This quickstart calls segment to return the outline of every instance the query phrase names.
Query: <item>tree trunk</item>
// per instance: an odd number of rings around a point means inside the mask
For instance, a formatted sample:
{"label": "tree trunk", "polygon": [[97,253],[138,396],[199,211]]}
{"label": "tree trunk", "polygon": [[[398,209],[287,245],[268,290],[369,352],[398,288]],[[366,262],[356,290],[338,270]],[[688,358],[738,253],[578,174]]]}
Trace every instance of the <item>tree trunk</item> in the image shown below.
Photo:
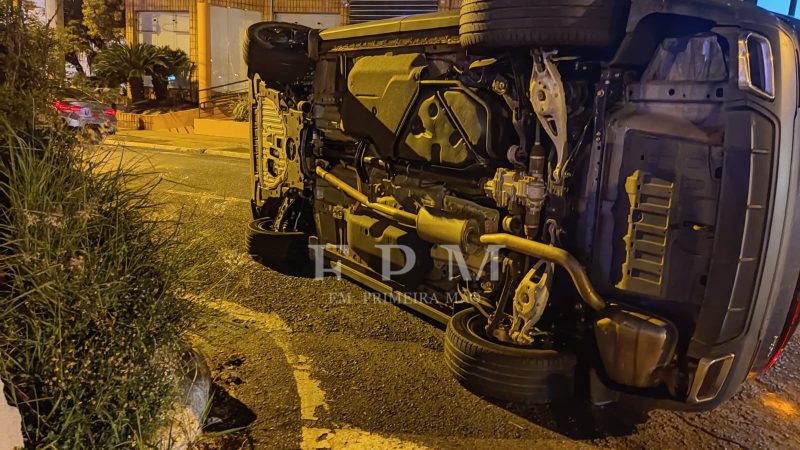
{"label": "tree trunk", "polygon": [[74,52],[68,52],[65,56],[66,61],[74,66],[78,73],[85,76],[86,74],[84,70],[76,53]]}
{"label": "tree trunk", "polygon": [[157,101],[162,102],[166,102],[169,98],[168,85],[169,81],[163,78],[154,76],[152,79],[155,96]]}
{"label": "tree trunk", "polygon": [[130,77],[128,80],[128,94],[131,99],[133,103],[139,102],[145,100],[144,82],[142,77]]}

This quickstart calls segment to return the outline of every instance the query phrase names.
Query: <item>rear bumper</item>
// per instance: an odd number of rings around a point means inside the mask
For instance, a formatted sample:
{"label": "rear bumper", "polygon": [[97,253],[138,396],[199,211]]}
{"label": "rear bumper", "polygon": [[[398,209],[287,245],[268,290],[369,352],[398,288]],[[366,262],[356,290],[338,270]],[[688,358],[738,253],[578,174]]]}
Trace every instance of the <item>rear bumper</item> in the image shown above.
{"label": "rear bumper", "polygon": [[67,117],[61,116],[67,126],[73,128],[96,127],[106,132],[113,133],[117,130],[116,121],[112,121],[100,119],[89,119],[77,117]]}
{"label": "rear bumper", "polygon": [[[777,94],[774,100],[762,98],[739,90],[735,78],[725,87],[724,112],[724,139],[722,143],[724,175],[720,181],[720,196],[716,222],[717,227],[705,296],[699,306],[694,329],[685,344],[685,360],[681,369],[687,376],[681,390],[675,394],[644,392],[608,384],[598,389],[622,401],[653,408],[693,411],[710,410],[733,396],[748,376],[762,372],[784,336],[788,317],[791,313],[800,271],[800,156],[800,139],[794,131],[798,129],[798,64],[796,54],[800,45],[796,31],[773,15],[744,5],[733,7],[718,5],[701,8],[691,1],[668,0],[649,12],[635,7],[649,2],[635,2],[628,31],[635,32],[638,22],[653,13],[693,17],[715,22],[714,31],[725,36],[729,42],[743,31],[752,31],[768,38],[773,48]],[[728,58],[730,74],[737,74],[738,54],[732,48]]]}

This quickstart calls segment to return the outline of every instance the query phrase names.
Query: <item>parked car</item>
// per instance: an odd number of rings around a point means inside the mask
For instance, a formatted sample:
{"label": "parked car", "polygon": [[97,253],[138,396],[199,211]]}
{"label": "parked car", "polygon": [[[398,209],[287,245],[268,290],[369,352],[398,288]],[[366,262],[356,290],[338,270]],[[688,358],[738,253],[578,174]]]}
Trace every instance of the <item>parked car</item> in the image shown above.
{"label": "parked car", "polygon": [[65,89],[53,104],[60,117],[68,127],[102,136],[115,133],[117,125],[117,105],[104,103],[94,98],[89,94],[77,89]]}
{"label": "parked car", "polygon": [[446,325],[444,356],[449,370],[466,387],[483,396],[508,401],[549,402],[584,394],[597,404],[619,401],[655,408],[709,410],[732,396],[747,378],[773,366],[798,324],[800,261],[800,190],[798,22],[747,3],[711,0],[596,0],[580,2],[561,0],[463,0],[460,11],[385,20],[318,31],[291,24],[267,22],[250,26],[245,51],[251,85],[253,139],[251,253],[274,266],[295,267],[306,264],[309,242],[318,268],[340,273]]}

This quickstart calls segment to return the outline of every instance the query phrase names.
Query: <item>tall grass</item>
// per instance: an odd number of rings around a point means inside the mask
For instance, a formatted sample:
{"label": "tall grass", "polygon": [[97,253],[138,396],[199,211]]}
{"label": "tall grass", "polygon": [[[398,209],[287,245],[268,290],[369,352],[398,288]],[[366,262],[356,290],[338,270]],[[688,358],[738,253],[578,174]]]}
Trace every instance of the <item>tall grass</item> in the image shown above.
{"label": "tall grass", "polygon": [[180,336],[186,320],[184,303],[176,299],[185,275],[184,248],[175,236],[176,225],[156,220],[149,194],[153,187],[122,168],[108,166],[109,161],[85,156],[69,135],[52,130],[35,137],[20,137],[8,128],[0,136],[2,160],[0,164],[0,216],[0,376],[6,384],[6,396],[19,407],[23,416],[25,444],[33,448],[145,448],[153,444],[154,434],[166,419],[177,393],[174,380],[170,375],[170,362],[182,349]]}

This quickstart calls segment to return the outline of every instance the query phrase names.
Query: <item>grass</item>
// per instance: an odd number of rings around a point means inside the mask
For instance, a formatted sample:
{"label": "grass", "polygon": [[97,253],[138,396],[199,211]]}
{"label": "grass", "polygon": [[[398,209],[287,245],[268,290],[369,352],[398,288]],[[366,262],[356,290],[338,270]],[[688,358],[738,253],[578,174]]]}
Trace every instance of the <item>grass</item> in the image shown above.
{"label": "grass", "polygon": [[180,337],[187,323],[187,307],[178,299],[187,277],[187,249],[178,236],[178,223],[156,219],[155,206],[149,195],[154,185],[119,167],[108,167],[108,160],[86,156],[70,135],[48,130],[35,137],[20,137],[8,128],[0,136],[0,227],[0,376],[6,384],[6,395],[23,415],[25,444],[32,448],[151,448],[158,430],[164,424],[178,394],[171,361],[185,348]]}
{"label": "grass", "polygon": [[232,111],[232,116],[235,121],[244,122],[248,121],[250,116],[251,105],[249,96],[243,95],[239,96],[233,104]]}

